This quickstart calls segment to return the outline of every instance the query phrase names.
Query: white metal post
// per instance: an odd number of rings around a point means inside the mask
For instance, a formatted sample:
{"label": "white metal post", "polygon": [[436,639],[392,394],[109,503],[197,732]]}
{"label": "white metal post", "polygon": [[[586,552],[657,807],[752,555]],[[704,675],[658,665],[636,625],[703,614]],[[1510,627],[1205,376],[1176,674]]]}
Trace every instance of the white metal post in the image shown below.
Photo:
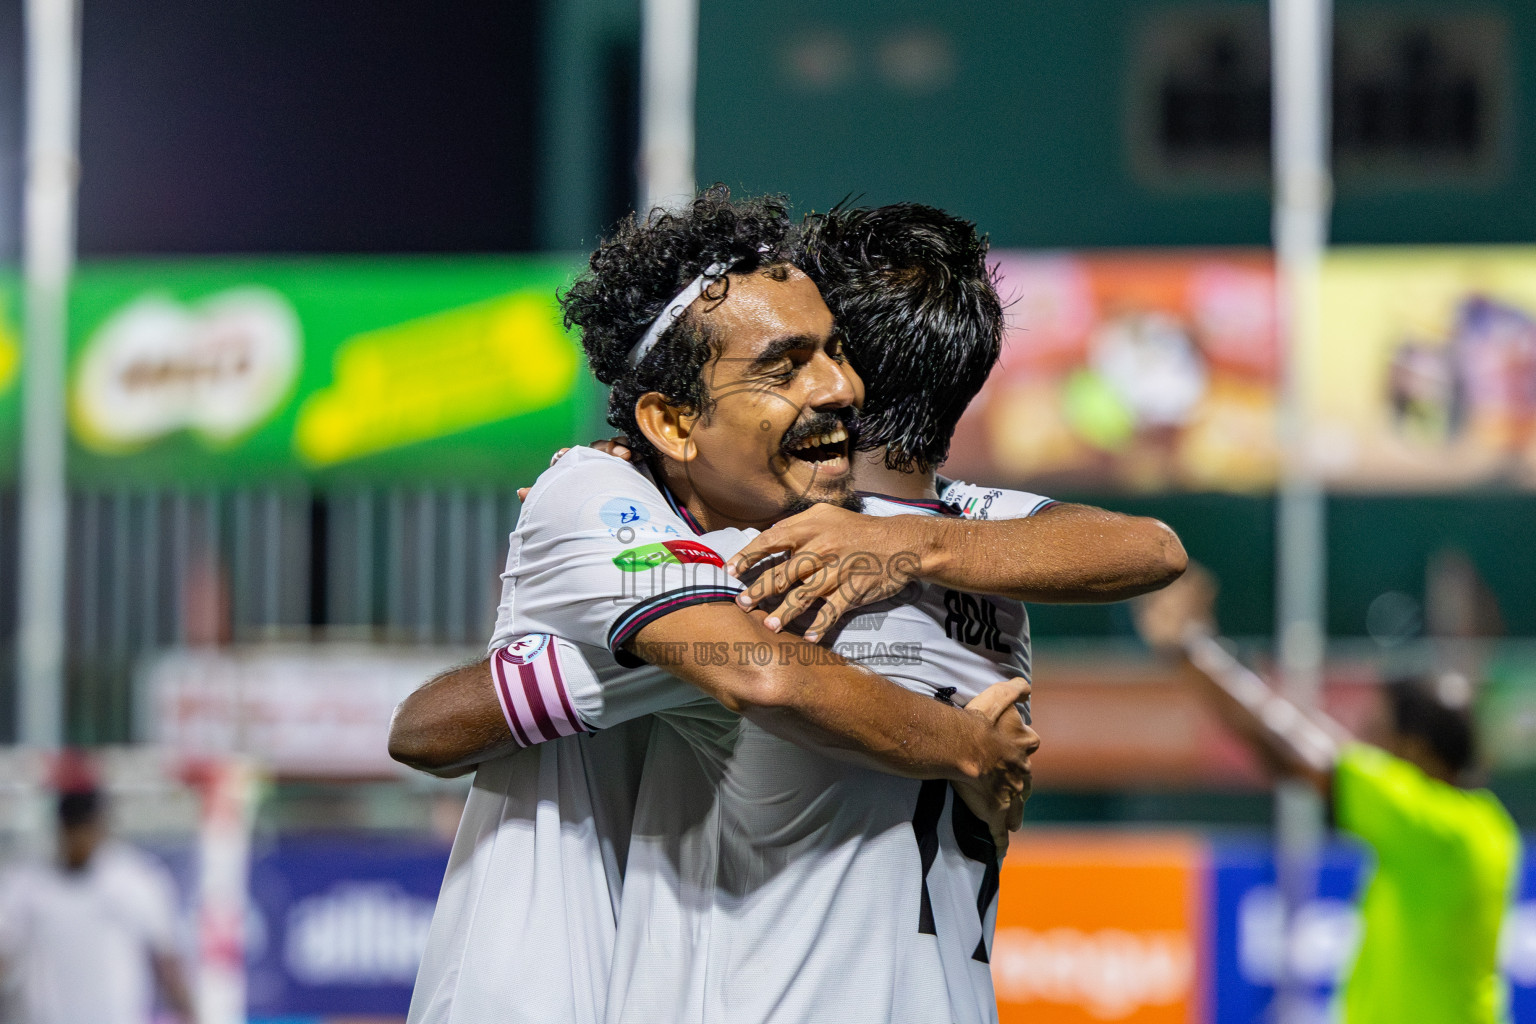
{"label": "white metal post", "polygon": [[23,424],[21,480],[18,673],[20,740],[38,747],[58,746],[62,735],[67,506],[65,484],[65,390],[68,288],[74,262],[80,41],[80,8],[76,0],[26,0],[27,124],[24,238],[25,298]]}
{"label": "white metal post", "polygon": [[641,214],[656,206],[674,207],[691,198],[694,192],[695,102],[699,0],[642,0],[639,199]]}
{"label": "white metal post", "polygon": [[[1307,391],[1319,338],[1319,292],[1331,201],[1329,155],[1332,16],[1331,0],[1271,0],[1273,70],[1274,230],[1277,270],[1277,322],[1284,355],[1280,423],[1282,455],[1277,528],[1277,636],[1282,685],[1288,697],[1304,708],[1316,705],[1320,691],[1325,640],[1325,508],[1322,488],[1310,464]],[[1289,783],[1278,789],[1276,815],[1278,883],[1285,912],[1276,1015],[1281,1024],[1293,1024],[1314,1017],[1291,968],[1296,911],[1314,890],[1317,854],[1322,836],[1322,808],[1315,794],[1302,784]]]}

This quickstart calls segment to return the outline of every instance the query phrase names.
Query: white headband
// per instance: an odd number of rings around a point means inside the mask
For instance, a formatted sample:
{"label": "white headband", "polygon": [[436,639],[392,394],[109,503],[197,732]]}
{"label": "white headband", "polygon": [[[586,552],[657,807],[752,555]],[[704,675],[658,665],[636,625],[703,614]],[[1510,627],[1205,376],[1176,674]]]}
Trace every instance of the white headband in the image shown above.
{"label": "white headband", "polygon": [[[631,350],[628,358],[631,366],[638,366],[655,346],[664,332],[683,314],[694,301],[702,295],[709,282],[727,273],[745,258],[740,258],[733,260],[715,262],[705,267],[702,273],[681,290],[664,308]],[[758,248],[759,253],[767,253],[769,246],[763,245]]]}

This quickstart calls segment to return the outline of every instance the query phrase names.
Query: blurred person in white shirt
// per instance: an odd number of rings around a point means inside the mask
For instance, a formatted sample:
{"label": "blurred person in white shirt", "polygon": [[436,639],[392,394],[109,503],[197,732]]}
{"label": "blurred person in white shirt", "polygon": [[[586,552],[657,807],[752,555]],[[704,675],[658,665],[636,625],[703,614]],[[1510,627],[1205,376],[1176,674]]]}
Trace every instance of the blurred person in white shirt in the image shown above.
{"label": "blurred person in white shirt", "polygon": [[13,1004],[10,1017],[20,1024],[148,1024],[153,1018],[156,985],[167,1007],[185,1024],[194,1024],[195,1017],[175,941],[177,896],[168,870],[148,855],[108,836],[101,793],[92,788],[66,791],[58,798],[58,849],[54,861],[19,865],[0,879],[0,968]]}

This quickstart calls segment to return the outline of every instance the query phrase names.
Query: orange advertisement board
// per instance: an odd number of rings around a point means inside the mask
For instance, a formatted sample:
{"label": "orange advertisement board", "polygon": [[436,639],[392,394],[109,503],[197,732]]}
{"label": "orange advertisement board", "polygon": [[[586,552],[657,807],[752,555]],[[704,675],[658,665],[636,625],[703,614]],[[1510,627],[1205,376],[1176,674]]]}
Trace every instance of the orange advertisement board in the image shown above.
{"label": "orange advertisement board", "polygon": [[1015,841],[1003,866],[996,934],[991,961],[1001,1021],[1034,1024],[1196,1024],[1202,1017],[1200,965],[1204,943],[1205,847],[1196,839],[1174,836],[1142,835],[1027,834]]}

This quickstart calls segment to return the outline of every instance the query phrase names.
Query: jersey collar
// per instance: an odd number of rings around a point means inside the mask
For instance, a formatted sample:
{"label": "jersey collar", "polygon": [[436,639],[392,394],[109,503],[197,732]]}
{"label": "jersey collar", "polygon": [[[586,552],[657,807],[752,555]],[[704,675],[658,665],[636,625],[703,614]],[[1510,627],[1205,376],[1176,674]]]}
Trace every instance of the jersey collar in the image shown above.
{"label": "jersey collar", "polygon": [[937,499],[923,499],[905,498],[874,492],[860,491],[858,496],[866,498],[875,498],[900,505],[918,508],[941,514],[955,516],[962,516],[962,510],[954,504]]}
{"label": "jersey collar", "polygon": [[674,495],[663,481],[657,479],[657,486],[667,502],[672,509],[696,535],[703,535],[704,532],[693,515]]}

